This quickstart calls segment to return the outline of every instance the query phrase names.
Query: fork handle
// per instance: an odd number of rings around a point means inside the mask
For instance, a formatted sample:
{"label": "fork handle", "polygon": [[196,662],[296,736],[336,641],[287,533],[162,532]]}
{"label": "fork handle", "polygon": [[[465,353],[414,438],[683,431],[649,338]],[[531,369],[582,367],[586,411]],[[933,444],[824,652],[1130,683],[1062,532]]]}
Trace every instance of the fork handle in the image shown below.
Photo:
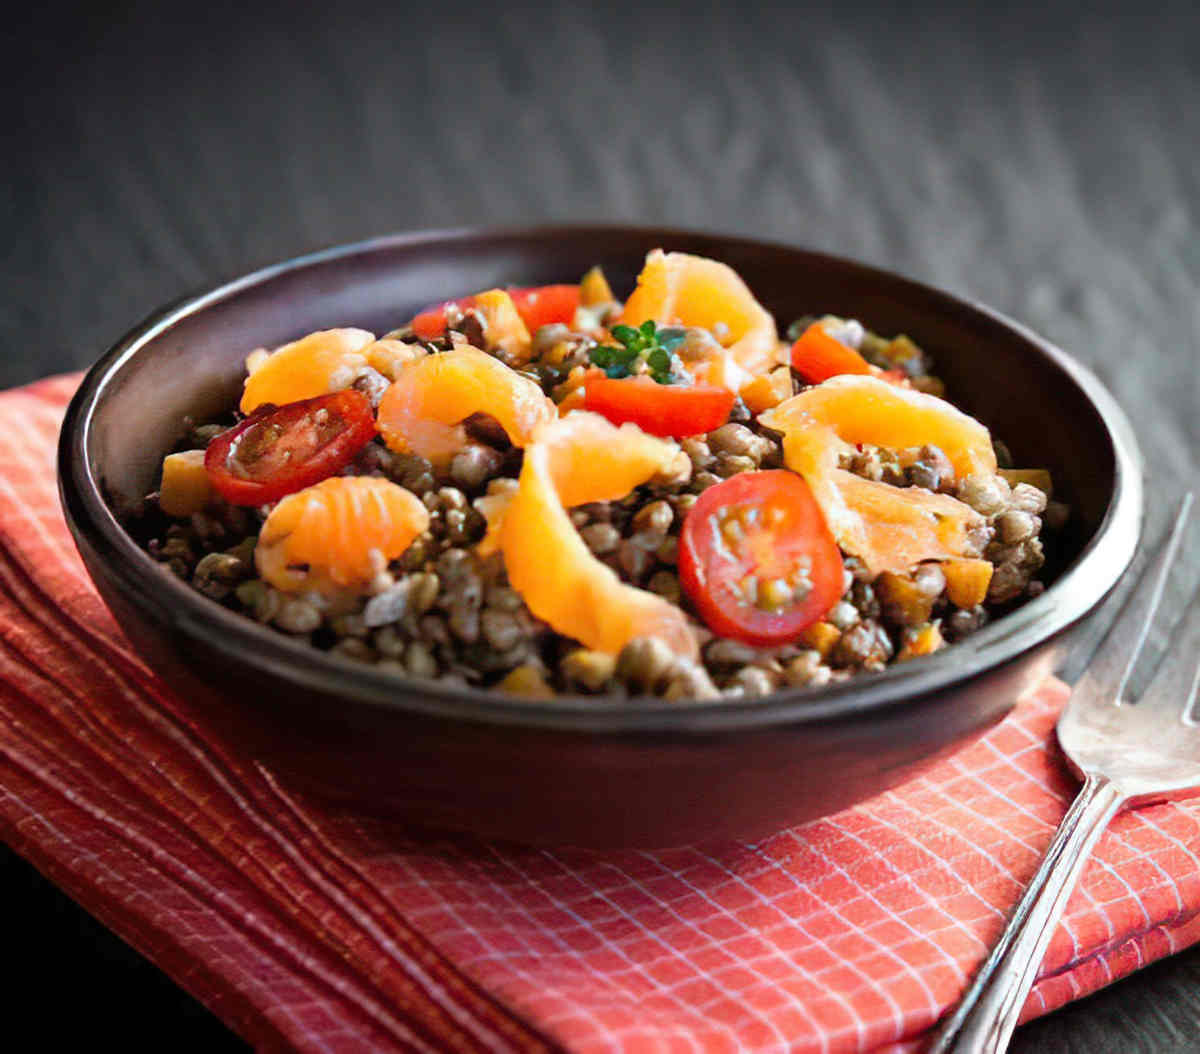
{"label": "fork handle", "polygon": [[1107,778],[1090,775],[1061,823],[1039,867],[1001,937],[956,1009],[935,1034],[928,1054],[998,1054],[1005,1050],[1058,922],[1096,841],[1126,800],[1126,794]]}

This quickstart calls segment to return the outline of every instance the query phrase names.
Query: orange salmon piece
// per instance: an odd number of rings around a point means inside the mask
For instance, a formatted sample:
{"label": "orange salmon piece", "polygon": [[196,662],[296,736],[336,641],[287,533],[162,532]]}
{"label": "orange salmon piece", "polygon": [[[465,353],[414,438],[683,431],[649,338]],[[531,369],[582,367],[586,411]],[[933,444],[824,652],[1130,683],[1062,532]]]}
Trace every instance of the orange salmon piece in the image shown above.
{"label": "orange salmon piece", "polygon": [[405,488],[379,477],[333,477],[283,498],[271,512],[261,530],[255,552],[255,562],[262,578],[282,592],[314,591],[324,593],[363,589],[390,562],[402,554],[416,537],[429,527],[429,514],[423,503]]}
{"label": "orange salmon piece", "polygon": [[559,632],[578,640],[588,648],[615,654],[635,636],[656,636],[682,657],[694,659],[699,655],[696,641],[682,610],[662,597],[624,583],[590,552],[568,517],[568,508],[589,502],[616,500],[672,465],[680,451],[675,443],[648,435],[632,425],[615,426],[597,414],[577,411],[544,427],[526,451],[518,488],[504,512],[500,525],[501,546],[510,583],[521,594],[532,612]]}
{"label": "orange salmon piece", "polygon": [[428,459],[441,470],[467,442],[462,422],[474,413],[487,413],[497,420],[513,444],[524,448],[540,425],[557,417],[557,408],[536,382],[516,372],[489,354],[471,346],[460,345],[447,352],[430,355],[405,365],[384,395],[377,414],[379,430],[389,448],[400,453],[415,453]]}
{"label": "orange salmon piece", "polygon": [[978,556],[979,530],[987,521],[967,505],[950,496],[863,479],[838,467],[840,454],[852,452],[858,443],[900,449],[929,444],[942,448],[959,477],[995,471],[996,463],[989,433],[982,424],[940,398],[865,375],[841,375],[789,398],[758,418],[766,426],[783,433],[785,464],[807,480],[842,550],[860,558],[872,573],[904,573],[921,560]]}
{"label": "orange salmon piece", "polygon": [[253,357],[254,369],[246,379],[240,409],[247,414],[266,402],[280,405],[319,396],[350,387],[359,373],[367,364],[366,350],[374,341],[374,336],[363,329],[342,328],[314,332],[267,355]]}
{"label": "orange salmon piece", "polygon": [[680,252],[665,253],[659,248],[648,253],[636,287],[626,303],[620,321],[634,327],[651,318],[660,325],[696,326],[712,331],[727,353],[723,361],[687,365],[698,381],[723,385],[736,392],[754,377],[780,364],[778,340],[774,318],[758,303],[744,281],[730,266],[717,261]]}

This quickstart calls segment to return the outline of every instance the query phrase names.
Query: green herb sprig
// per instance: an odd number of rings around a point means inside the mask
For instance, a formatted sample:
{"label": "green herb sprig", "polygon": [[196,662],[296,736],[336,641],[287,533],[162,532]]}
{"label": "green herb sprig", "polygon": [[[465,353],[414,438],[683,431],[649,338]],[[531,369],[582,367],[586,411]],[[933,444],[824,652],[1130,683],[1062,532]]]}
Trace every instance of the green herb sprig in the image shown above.
{"label": "green herb sprig", "polygon": [[648,373],[657,383],[668,384],[676,382],[682,372],[674,352],[687,336],[682,330],[666,329],[659,331],[654,320],[647,320],[637,327],[619,324],[612,327],[611,333],[620,345],[598,345],[589,352],[593,364],[603,369],[609,378],[620,378],[635,375],[639,362],[644,362]]}

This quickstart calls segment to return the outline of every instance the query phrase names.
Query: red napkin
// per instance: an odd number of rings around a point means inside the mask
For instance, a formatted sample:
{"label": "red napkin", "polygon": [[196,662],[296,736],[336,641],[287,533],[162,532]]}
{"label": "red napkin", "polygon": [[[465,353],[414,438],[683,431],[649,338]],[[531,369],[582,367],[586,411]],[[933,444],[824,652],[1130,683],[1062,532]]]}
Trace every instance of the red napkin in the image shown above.
{"label": "red napkin", "polygon": [[[61,517],[55,491],[54,447],[62,410],[79,378],[66,376],[0,395],[0,831],[9,844],[260,1048],[337,1051],[542,1049],[875,1051],[911,1049],[955,1000],[1001,928],[1076,789],[1053,744],[1052,727],[1067,690],[1052,680],[980,742],[895,792],[753,844],[620,854],[513,848],[457,836],[423,841],[392,825],[310,801],[214,735],[195,711],[137,659],[85,577]],[[1041,1014],[1200,939],[1200,805],[1155,806],[1118,818],[1102,840],[1051,948],[1024,1016]]]}

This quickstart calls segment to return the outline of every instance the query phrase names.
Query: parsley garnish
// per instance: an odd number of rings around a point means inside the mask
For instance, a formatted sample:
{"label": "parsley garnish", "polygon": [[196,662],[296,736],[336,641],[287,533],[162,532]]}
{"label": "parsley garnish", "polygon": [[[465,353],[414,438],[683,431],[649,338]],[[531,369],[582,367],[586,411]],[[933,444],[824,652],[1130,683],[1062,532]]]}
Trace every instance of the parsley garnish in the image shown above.
{"label": "parsley garnish", "polygon": [[682,329],[668,328],[659,331],[654,320],[647,320],[637,327],[619,324],[612,327],[611,333],[620,345],[599,345],[589,351],[592,363],[603,369],[609,378],[627,377],[643,371],[638,369],[639,363],[645,362],[645,371],[659,384],[671,384],[684,372],[673,352],[684,341],[686,334]]}

